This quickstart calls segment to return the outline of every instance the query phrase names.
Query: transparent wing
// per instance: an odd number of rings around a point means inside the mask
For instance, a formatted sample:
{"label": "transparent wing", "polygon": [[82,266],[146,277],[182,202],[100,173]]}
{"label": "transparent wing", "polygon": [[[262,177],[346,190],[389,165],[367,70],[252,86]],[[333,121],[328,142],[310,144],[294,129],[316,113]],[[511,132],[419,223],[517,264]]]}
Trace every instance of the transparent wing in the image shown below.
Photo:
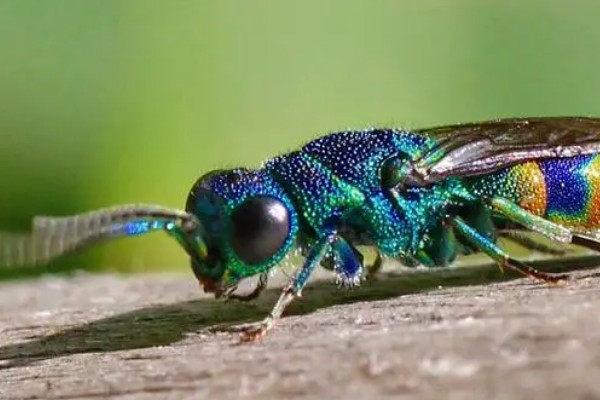
{"label": "transparent wing", "polygon": [[508,119],[422,129],[415,132],[430,136],[437,144],[415,163],[411,178],[418,183],[429,184],[450,177],[478,175],[484,174],[522,162],[545,158],[564,157],[600,152],[600,119],[581,117],[549,117],[545,118],[532,118]]}
{"label": "transparent wing", "polygon": [[61,255],[75,250],[83,246],[107,239],[124,236],[132,236],[163,229],[170,223],[179,223],[187,230],[196,230],[198,222],[195,216],[181,210],[167,208],[155,205],[137,204],[131,204],[102,209],[77,215],[61,217],[37,216],[33,220],[31,233],[23,234],[0,232],[0,267],[13,267],[33,265],[47,262]]}

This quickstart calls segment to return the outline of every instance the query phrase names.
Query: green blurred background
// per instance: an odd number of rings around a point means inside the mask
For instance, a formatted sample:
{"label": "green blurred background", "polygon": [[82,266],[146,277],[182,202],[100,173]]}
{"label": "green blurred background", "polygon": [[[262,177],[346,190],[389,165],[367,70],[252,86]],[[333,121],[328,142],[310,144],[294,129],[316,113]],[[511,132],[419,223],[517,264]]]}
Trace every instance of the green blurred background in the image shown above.
{"label": "green blurred background", "polygon": [[[26,229],[34,214],[71,214],[118,203],[147,202],[182,208],[193,180],[205,172],[218,167],[254,166],[272,155],[295,148],[315,136],[335,130],[373,126],[417,127],[511,116],[567,115],[600,115],[600,1],[452,1],[448,0],[382,1],[234,1],[0,0],[0,226],[4,229]],[[125,271],[188,268],[186,258],[174,242],[160,234],[142,238],[117,241],[54,262],[48,270],[59,271],[85,266],[87,270],[114,269]]]}

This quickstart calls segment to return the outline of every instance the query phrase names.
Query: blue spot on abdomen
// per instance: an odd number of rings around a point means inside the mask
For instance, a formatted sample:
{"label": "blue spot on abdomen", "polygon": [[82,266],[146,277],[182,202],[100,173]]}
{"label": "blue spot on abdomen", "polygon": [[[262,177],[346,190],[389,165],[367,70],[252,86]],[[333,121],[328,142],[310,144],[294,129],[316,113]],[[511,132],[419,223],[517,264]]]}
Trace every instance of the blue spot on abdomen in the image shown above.
{"label": "blue spot on abdomen", "polygon": [[585,214],[588,195],[588,189],[586,180],[583,173],[584,168],[588,165],[593,156],[589,155],[569,158],[553,159],[538,162],[543,173],[546,183],[547,203],[546,214],[549,216],[559,214],[568,217],[579,217]]}

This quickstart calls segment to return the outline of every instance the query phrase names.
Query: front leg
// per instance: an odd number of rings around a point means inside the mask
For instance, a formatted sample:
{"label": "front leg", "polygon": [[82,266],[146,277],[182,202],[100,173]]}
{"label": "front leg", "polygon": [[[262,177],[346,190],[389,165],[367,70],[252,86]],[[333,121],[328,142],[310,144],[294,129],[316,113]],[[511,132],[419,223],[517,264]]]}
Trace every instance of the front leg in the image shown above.
{"label": "front leg", "polygon": [[302,267],[298,271],[288,286],[284,288],[277,302],[267,317],[258,324],[246,329],[241,339],[241,342],[247,342],[254,341],[263,337],[272,328],[274,324],[281,316],[286,307],[297,297],[301,297],[301,292],[308,281],[313,271],[321,262],[337,238],[337,234],[333,232],[324,236],[313,244]]}
{"label": "front leg", "polygon": [[350,288],[359,286],[364,274],[364,257],[357,249],[341,236],[337,236],[331,245],[331,249],[321,262],[321,266],[334,272],[336,276],[336,283],[340,286]]}

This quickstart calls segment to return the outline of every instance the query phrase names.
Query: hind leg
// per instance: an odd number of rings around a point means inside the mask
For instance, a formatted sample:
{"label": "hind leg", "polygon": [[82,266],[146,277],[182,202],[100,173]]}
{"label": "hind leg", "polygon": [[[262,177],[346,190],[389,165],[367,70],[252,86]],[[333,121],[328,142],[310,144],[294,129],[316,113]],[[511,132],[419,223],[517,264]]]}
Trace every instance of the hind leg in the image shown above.
{"label": "hind leg", "polygon": [[567,275],[553,275],[538,271],[514,259],[483,235],[469,225],[461,217],[453,217],[452,224],[455,228],[463,237],[466,241],[472,244],[475,248],[484,253],[497,262],[501,268],[504,267],[514,270],[532,279],[539,280],[549,283],[558,283],[567,279]]}

